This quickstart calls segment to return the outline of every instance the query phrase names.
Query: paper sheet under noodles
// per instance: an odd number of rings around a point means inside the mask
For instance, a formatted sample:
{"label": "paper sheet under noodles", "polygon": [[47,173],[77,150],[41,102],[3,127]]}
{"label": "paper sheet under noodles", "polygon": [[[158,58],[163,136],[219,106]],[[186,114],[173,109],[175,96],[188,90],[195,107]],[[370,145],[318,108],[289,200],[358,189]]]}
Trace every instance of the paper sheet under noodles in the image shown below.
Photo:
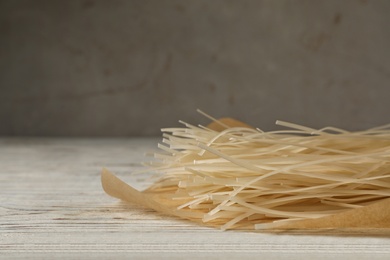
{"label": "paper sheet under noodles", "polygon": [[[247,225],[241,225],[238,229],[251,230],[255,230],[256,224],[260,232],[290,232],[297,233],[342,234],[369,235],[390,235],[390,199],[384,199],[363,207],[343,211],[343,212],[318,218],[284,222],[277,222],[274,224],[258,224],[254,221],[247,221]],[[203,224],[208,226],[219,227],[224,224],[225,219],[212,220],[205,223],[202,220],[203,212],[192,209],[178,209],[179,206],[187,202],[186,200],[173,200],[174,192],[149,189],[142,191],[138,191],[122,181],[106,169],[103,169],[101,177],[102,185],[105,192],[109,195],[127,202],[134,203],[150,208],[163,213],[176,216]],[[219,121],[229,126],[236,126],[249,127],[249,126],[237,121],[230,119],[223,119]],[[212,124],[207,127],[219,130],[219,125]]]}
{"label": "paper sheet under noodles", "polygon": [[[377,234],[381,234],[390,235],[390,199],[386,199],[368,206],[360,208],[345,211],[345,212],[316,219],[310,219],[275,225],[274,227],[270,226],[268,230],[276,232],[281,231],[290,231],[336,233]],[[149,191],[140,192],[122,181],[104,168],[101,176],[103,188],[107,194],[127,202],[134,203],[147,207],[166,214],[177,216],[197,222],[201,222],[196,211],[192,211],[178,210],[177,207],[185,202],[184,201],[172,200],[170,198],[173,194]],[[218,224],[211,221],[204,224],[211,226],[218,226]],[[254,229],[254,225],[248,225],[242,229]]]}

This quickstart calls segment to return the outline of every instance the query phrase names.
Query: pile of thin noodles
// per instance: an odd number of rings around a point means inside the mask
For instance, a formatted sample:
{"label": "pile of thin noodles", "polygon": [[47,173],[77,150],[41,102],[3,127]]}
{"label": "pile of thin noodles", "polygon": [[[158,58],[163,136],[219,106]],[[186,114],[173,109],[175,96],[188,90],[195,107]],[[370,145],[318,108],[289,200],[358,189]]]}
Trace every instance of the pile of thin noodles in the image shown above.
{"label": "pile of thin noodles", "polygon": [[154,155],[160,160],[152,165],[163,174],[161,179],[147,190],[171,194],[171,199],[184,202],[177,207],[178,216],[183,212],[189,213],[193,219],[197,218],[206,224],[210,222],[224,229],[236,228],[250,224],[257,229],[264,229],[276,224],[305,219],[318,218],[365,206],[390,197],[390,125],[370,129],[365,131],[351,132],[331,127],[320,129],[314,129],[278,120],[277,124],[286,128],[286,130],[264,132],[250,127],[233,127],[226,125],[217,119],[215,123],[224,131],[217,131],[209,127],[195,126],[182,122],[184,127],[163,129],[163,144],[159,146],[164,152]]}

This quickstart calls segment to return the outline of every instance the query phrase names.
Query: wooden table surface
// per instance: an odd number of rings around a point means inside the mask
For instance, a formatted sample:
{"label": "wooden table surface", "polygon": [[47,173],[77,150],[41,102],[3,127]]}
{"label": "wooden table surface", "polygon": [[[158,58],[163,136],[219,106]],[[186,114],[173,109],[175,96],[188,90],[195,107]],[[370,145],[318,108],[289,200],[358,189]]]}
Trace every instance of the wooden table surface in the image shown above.
{"label": "wooden table surface", "polygon": [[196,224],[160,214],[138,206],[126,204],[108,196],[103,192],[100,182],[100,172],[102,167],[107,167],[125,181],[141,189],[148,185],[148,175],[130,175],[131,172],[142,167],[140,162],[149,160],[144,157],[145,152],[154,151],[159,138],[120,139],[34,138],[0,138],[0,258],[6,259],[19,258],[33,259],[52,258],[105,258],[120,259],[124,258],[147,259],[151,258],[168,259],[197,259],[201,257],[208,259],[230,259],[234,258],[251,259],[331,259],[339,258],[348,259],[390,259],[390,237],[370,237],[271,234],[217,230],[200,226]]}

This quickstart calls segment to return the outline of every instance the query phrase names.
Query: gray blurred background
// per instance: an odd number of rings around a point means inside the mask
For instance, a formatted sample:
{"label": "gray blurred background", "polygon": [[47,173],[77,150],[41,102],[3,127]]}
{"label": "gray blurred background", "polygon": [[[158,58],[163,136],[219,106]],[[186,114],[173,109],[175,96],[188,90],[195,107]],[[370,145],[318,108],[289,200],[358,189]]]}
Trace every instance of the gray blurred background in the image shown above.
{"label": "gray blurred background", "polygon": [[195,124],[208,122],[195,111],[199,108],[216,117],[231,116],[266,130],[275,129],[274,122],[279,119],[315,127],[331,125],[356,130],[389,123],[390,99],[390,0],[261,1],[249,0],[234,1],[184,0],[115,1],[0,0],[0,135],[43,136],[114,136],[159,135],[161,127],[176,126],[179,119]]}

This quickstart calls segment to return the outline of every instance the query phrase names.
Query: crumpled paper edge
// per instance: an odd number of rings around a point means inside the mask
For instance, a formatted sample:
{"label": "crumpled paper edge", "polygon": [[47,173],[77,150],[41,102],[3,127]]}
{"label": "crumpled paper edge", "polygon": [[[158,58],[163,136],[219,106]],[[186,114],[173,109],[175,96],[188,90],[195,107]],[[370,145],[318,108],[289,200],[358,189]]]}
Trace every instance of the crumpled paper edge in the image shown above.
{"label": "crumpled paper edge", "polygon": [[[256,231],[267,232],[317,233],[369,235],[390,235],[390,199],[385,199],[364,207],[348,210],[344,212],[315,219],[307,219],[283,223],[273,224]],[[107,194],[124,201],[141,205],[169,215],[179,216],[199,223],[201,221],[191,216],[191,212],[186,213],[176,208],[184,201],[171,201],[168,194],[164,195],[146,191],[142,192],[135,189],[121,180],[109,171],[107,169],[103,169],[101,176],[102,187]],[[212,223],[202,223],[208,226],[217,226]],[[254,226],[244,228],[254,230]]]}

